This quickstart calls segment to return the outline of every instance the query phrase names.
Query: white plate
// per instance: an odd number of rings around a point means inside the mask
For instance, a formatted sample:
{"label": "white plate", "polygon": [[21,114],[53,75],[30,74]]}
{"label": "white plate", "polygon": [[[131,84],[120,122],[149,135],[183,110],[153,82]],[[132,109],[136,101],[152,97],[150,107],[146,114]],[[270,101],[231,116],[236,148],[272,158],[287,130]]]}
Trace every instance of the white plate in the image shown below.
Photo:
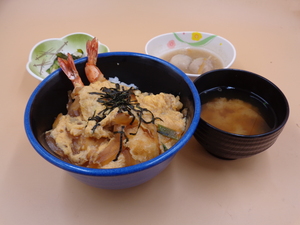
{"label": "white plate", "polygon": [[[26,66],[27,71],[35,78],[41,81],[49,75],[47,71],[51,66],[56,58],[56,54],[60,52],[65,54],[69,53],[71,54],[75,53],[79,48],[85,53],[82,57],[86,56],[86,42],[95,38],[91,35],[86,33],[78,32],[76,33],[72,33],[65,36],[61,38],[52,38],[44,40],[36,44],[32,49],[29,56],[29,60]],[[99,53],[109,52],[109,48],[105,45],[99,42],[98,54]]]}

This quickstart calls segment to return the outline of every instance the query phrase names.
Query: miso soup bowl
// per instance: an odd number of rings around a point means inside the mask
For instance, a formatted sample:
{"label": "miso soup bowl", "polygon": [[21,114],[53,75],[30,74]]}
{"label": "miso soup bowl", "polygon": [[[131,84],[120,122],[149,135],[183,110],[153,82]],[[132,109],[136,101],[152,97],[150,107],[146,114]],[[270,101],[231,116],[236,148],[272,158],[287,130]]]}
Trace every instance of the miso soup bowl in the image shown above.
{"label": "miso soup bowl", "polygon": [[[162,34],[152,38],[146,43],[145,50],[146,54],[149,54],[157,57],[161,57],[166,54],[170,52],[185,48],[189,48],[201,50],[204,50],[211,53],[220,59],[223,65],[222,69],[223,68],[229,68],[234,62],[236,58],[236,51],[234,45],[228,40],[218,35],[204,32],[190,31],[180,31],[182,32],[177,32]],[[193,74],[187,73],[191,80],[195,80],[201,74]]]}
{"label": "miso soup bowl", "polygon": [[[266,102],[273,111],[272,116],[275,116],[276,122],[270,131],[265,133],[254,135],[242,135],[231,133],[218,129],[201,118],[194,135],[196,139],[208,152],[217,157],[225,159],[236,159],[248,157],[263,152],[273,145],[282,131],[289,117],[289,107],[287,99],[281,90],[273,83],[267,79],[257,74],[246,71],[234,69],[221,69],[205,73],[194,81],[195,86],[200,94],[216,87],[222,87],[222,86],[242,89],[253,94]],[[206,103],[200,95],[200,99],[202,104]]]}
{"label": "miso soup bowl", "polygon": [[[27,136],[33,148],[48,162],[54,166],[62,169],[85,184],[100,188],[109,189],[120,189],[127,188],[139,185],[153,178],[166,168],[176,154],[188,141],[193,135],[199,121],[201,105],[198,93],[193,83],[182,71],[170,64],[158,58],[144,54],[125,52],[109,52],[98,55],[97,65],[106,77],[118,77],[120,81],[130,84],[133,83],[142,91],[155,93],[164,92],[179,95],[184,106],[188,110],[186,130],[178,142],[172,147],[157,157],[142,163],[128,167],[111,169],[96,169],[77,166],[64,161],[53,154],[46,142],[44,135],[45,131],[50,130],[56,116],[60,113],[66,113],[66,106],[68,99],[68,91],[73,89],[73,85],[60,68],[50,75],[41,82],[33,92],[29,99],[25,110],[24,123]],[[87,58],[82,58],[74,62],[84,83],[88,84],[87,80],[85,76],[84,69]]]}

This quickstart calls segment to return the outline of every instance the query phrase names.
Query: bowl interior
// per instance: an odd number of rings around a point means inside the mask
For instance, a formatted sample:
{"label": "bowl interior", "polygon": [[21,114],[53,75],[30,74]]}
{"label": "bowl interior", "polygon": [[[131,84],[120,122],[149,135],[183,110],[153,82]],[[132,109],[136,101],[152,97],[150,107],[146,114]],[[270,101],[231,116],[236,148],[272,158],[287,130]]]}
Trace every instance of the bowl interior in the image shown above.
{"label": "bowl interior", "polygon": [[[130,84],[133,83],[142,91],[155,93],[164,92],[180,96],[185,108],[188,108],[187,125],[187,130],[181,139],[170,149],[155,159],[145,162],[146,167],[154,163],[158,163],[174,155],[189,139],[192,135],[198,123],[200,115],[200,100],[195,87],[188,77],[176,67],[164,61],[152,56],[137,53],[117,52],[111,52],[109,53],[103,53],[98,55],[97,65],[106,77],[118,77],[120,81]],[[39,153],[49,151],[46,154],[47,160],[58,164],[57,159],[52,155],[50,150],[44,138],[44,132],[51,129],[54,118],[61,112],[66,113],[66,104],[68,100],[67,91],[73,89],[73,85],[60,68],[43,81],[41,83],[33,93],[26,108],[25,117],[25,129],[32,143],[38,146],[36,149]],[[76,63],[77,69],[84,83],[88,84],[84,71],[86,58],[81,58]],[[98,174],[107,174],[109,169],[96,169]],[[142,167],[138,165],[132,167],[139,171]],[[89,168],[79,170],[85,170],[88,174]],[[63,166],[71,166],[64,162]],[[71,171],[75,171],[69,168],[63,168]]]}
{"label": "bowl interior", "polygon": [[288,102],[286,98],[280,89],[274,84],[272,82],[261,76],[247,71],[238,70],[234,69],[223,69],[205,73],[195,80],[195,85],[199,93],[216,87],[225,86],[239,88],[257,95],[266,101],[270,106],[272,108],[276,118],[276,123],[274,126],[273,131],[281,128],[286,122],[288,118],[289,114],[289,107]]}

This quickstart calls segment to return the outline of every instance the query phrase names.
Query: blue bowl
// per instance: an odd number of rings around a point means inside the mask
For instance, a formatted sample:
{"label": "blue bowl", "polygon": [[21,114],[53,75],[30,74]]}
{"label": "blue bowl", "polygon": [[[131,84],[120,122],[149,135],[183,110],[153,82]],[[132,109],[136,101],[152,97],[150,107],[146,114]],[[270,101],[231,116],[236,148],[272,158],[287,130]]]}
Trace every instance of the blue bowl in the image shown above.
{"label": "blue bowl", "polygon": [[[181,101],[188,110],[186,131],[179,141],[171,148],[164,153],[148,161],[132,166],[122,168],[110,169],[96,169],[77,166],[64,161],[54,155],[47,144],[44,137],[45,131],[50,130],[55,117],[60,113],[66,113],[66,104],[68,100],[67,91],[73,89],[73,86],[61,69],[57,70],[41,82],[34,91],[29,99],[25,110],[24,123],[27,136],[34,149],[45,159],[52,164],[68,172],[73,176],[84,183],[95,187],[107,189],[120,189],[127,188],[139,185],[153,178],[166,168],[176,154],[189,140],[192,136],[199,122],[201,106],[198,93],[193,83],[181,70],[169,63],[158,58],[145,54],[126,52],[109,52],[98,55],[97,65],[106,77],[118,77],[121,81],[129,84],[134,83],[142,91],[156,93],[162,92],[169,93],[180,96]],[[87,58],[82,58],[74,62],[84,83],[89,84],[84,74],[84,69]]]}

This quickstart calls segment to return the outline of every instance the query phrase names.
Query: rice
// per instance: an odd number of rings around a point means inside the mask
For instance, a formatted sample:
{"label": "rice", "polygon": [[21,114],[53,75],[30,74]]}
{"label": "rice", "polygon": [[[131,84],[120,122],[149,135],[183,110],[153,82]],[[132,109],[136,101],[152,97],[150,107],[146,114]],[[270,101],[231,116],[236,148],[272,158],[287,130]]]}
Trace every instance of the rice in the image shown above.
{"label": "rice", "polygon": [[109,81],[113,83],[117,83],[121,85],[128,86],[126,87],[131,87],[137,89],[137,86],[131,83],[132,84],[127,84],[123,82],[120,82],[118,77],[113,77],[115,78],[110,77],[109,80]]}

